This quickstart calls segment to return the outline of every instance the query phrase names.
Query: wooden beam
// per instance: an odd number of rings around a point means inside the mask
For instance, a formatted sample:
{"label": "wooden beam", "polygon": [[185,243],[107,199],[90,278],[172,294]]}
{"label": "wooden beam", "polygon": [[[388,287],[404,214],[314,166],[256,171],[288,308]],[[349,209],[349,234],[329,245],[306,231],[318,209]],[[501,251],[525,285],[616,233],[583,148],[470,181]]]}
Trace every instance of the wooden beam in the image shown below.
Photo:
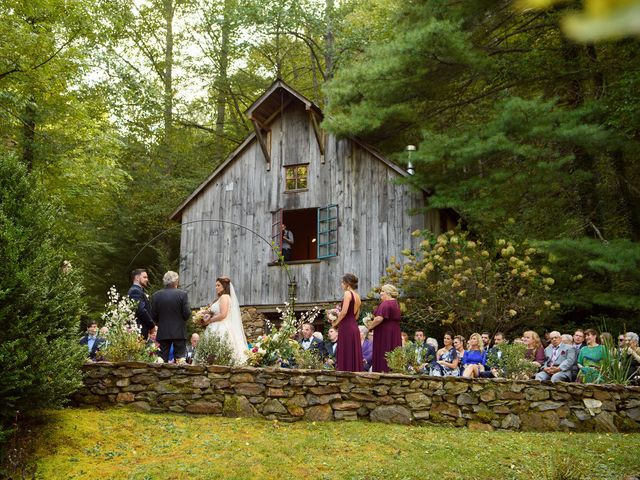
{"label": "wooden beam", "polygon": [[315,112],[309,108],[309,114],[314,132],[319,148],[321,154],[322,162],[324,164],[324,150],[325,152],[324,143],[324,137],[321,129],[317,120]]}
{"label": "wooden beam", "polygon": [[255,133],[264,156],[267,163],[267,170],[269,171],[271,168],[271,158],[268,146],[265,139],[263,135],[263,130],[260,123],[255,119],[251,118],[252,123],[254,127]]}

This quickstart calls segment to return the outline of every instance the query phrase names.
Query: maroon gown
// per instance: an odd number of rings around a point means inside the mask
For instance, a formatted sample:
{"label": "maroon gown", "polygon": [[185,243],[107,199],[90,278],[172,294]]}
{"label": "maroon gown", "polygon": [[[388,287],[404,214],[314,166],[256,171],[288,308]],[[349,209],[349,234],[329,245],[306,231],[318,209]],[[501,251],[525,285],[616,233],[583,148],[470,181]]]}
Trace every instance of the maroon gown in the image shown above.
{"label": "maroon gown", "polygon": [[348,292],[352,295],[352,300],[349,305],[346,316],[342,320],[338,326],[338,340],[336,348],[336,370],[358,372],[362,371],[363,363],[363,357],[361,348],[360,333],[354,313],[355,302],[353,292]]}
{"label": "maroon gown", "polygon": [[373,343],[373,348],[372,371],[377,372],[388,372],[389,370],[384,354],[402,345],[400,322],[401,314],[399,306],[395,299],[383,301],[375,310],[374,317],[381,316],[384,320],[374,328]]}

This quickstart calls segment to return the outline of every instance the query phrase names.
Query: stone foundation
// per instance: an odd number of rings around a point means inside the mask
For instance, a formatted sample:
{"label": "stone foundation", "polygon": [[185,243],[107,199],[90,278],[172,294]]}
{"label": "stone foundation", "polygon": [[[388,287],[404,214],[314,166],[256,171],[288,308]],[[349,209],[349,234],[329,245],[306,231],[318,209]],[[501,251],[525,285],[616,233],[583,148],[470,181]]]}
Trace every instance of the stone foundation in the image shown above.
{"label": "stone foundation", "polygon": [[265,368],[210,366],[182,366],[126,362],[115,364],[102,362],[83,366],[86,374],[83,387],[73,397],[74,404],[99,406],[128,405],[144,411],[161,412],[179,412],[231,416],[252,416],[291,422],[296,421],[368,420],[380,422],[408,424],[439,424],[461,426],[479,430],[503,429],[529,431],[596,431],[611,432],[640,430],[640,387],[626,387],[615,385],[594,385],[489,379],[442,378],[425,376],[415,377],[396,374],[361,373]]}
{"label": "stone foundation", "polygon": [[252,342],[265,333],[265,316],[253,307],[241,307],[242,322],[248,342]]}

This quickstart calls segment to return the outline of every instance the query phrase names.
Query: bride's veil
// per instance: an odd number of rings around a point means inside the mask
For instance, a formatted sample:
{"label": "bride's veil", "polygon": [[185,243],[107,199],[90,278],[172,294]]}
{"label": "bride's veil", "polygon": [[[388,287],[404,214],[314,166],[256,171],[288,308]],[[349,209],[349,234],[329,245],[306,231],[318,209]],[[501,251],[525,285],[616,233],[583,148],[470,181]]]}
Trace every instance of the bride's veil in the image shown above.
{"label": "bride's veil", "polygon": [[228,323],[229,340],[232,344],[237,362],[244,364],[247,359],[247,342],[243,326],[240,308],[233,284],[230,284],[230,298],[231,302],[229,312],[227,317]]}

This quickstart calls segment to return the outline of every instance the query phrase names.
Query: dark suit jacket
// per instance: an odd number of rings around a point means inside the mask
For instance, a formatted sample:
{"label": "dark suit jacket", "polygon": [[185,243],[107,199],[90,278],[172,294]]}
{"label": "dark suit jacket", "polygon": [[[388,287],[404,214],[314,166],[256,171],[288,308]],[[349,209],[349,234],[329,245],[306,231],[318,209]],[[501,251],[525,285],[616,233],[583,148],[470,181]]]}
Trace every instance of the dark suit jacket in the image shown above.
{"label": "dark suit jacket", "polygon": [[[311,344],[309,348],[309,349],[317,352],[321,357],[325,357],[324,345],[322,341],[317,338],[312,336],[311,339]],[[302,346],[303,338],[298,341],[301,346]]]}
{"label": "dark suit jacket", "polygon": [[[96,336],[96,339],[90,352],[88,350],[87,354],[90,359],[95,360],[97,351],[104,345],[105,341],[102,337]],[[80,339],[79,344],[83,346],[88,346],[89,336],[90,335],[86,334]]]}
{"label": "dark suit jacket", "polygon": [[158,330],[156,340],[160,341],[165,340],[182,340],[186,339],[186,322],[191,316],[187,293],[185,291],[175,288],[165,288],[154,293],[152,297],[152,318],[158,326]]}
{"label": "dark suit jacket", "polygon": [[141,286],[135,284],[130,287],[128,293],[128,297],[139,302],[135,313],[136,321],[141,328],[141,333],[144,338],[148,338],[148,333],[154,326],[154,322],[151,315],[151,305],[148,297]]}
{"label": "dark suit jacket", "polygon": [[[335,353],[333,347],[334,344],[330,341],[329,340],[324,342],[324,353],[325,357],[331,358],[334,359],[335,357]],[[337,343],[336,341],[336,345],[337,347]]]}

